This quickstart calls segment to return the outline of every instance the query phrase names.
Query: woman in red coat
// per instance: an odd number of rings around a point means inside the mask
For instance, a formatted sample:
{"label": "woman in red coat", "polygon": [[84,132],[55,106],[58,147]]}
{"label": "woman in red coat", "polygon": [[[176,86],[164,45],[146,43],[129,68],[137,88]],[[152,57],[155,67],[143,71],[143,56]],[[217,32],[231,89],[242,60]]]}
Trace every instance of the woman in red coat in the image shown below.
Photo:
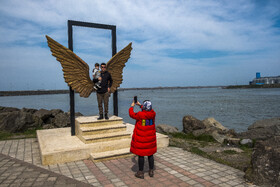
{"label": "woman in red coat", "polygon": [[130,152],[134,153],[134,154],[138,155],[138,162],[139,170],[135,175],[136,177],[144,179],[144,171],[143,173],[144,165],[144,156],[148,156],[149,168],[149,176],[153,178],[154,161],[153,154],[156,153],[157,149],[156,135],[155,124],[155,118],[156,114],[154,110],[152,109],[152,105],[151,101],[145,100],[142,106],[139,102],[135,104],[140,106],[142,110],[142,111],[135,113],[134,114],[133,108],[135,105],[134,101],[133,103],[132,103],[130,108],[129,109],[129,113],[130,117],[136,120],[135,126],[132,138]]}

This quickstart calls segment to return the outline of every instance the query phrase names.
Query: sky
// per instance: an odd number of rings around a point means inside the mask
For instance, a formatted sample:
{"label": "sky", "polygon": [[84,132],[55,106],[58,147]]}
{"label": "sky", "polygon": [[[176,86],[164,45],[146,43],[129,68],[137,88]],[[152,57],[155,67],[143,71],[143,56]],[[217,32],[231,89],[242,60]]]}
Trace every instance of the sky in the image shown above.
{"label": "sky", "polygon": [[[0,91],[21,90],[36,90],[69,89],[64,80],[61,65],[51,54],[45,36],[46,34],[68,48],[68,40],[67,21],[70,20],[115,25],[117,29],[117,52],[131,42],[133,48],[131,55],[123,71],[123,82],[121,88],[149,87],[198,86],[242,85],[247,84],[256,76],[256,72],[260,72],[262,76],[280,76],[280,0],[274,0],[184,0],[117,0],[81,0],[77,1],[65,0],[47,0],[43,1],[29,0],[0,0]],[[111,34],[109,30],[96,29],[81,27],[73,27],[73,38],[74,52],[88,64],[91,71],[96,62],[108,62],[111,57]]]}

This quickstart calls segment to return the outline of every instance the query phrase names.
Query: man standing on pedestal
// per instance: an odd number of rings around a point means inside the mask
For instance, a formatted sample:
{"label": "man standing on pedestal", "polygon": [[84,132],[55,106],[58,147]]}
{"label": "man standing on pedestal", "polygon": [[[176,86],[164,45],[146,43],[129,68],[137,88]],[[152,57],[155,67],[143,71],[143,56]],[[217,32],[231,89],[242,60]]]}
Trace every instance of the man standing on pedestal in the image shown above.
{"label": "man standing on pedestal", "polygon": [[[101,88],[99,88],[96,92],[98,104],[99,112],[99,116],[98,120],[99,120],[103,119],[104,115],[103,115],[105,112],[105,119],[109,119],[108,114],[108,106],[110,94],[110,89],[112,85],[113,81],[111,77],[111,75],[106,69],[106,65],[107,64],[103,63],[101,65],[101,76],[97,79],[93,79],[94,84],[95,83],[99,81],[97,80],[101,80],[101,85],[100,83]],[[104,108],[105,110],[103,114],[103,102],[104,104]]]}

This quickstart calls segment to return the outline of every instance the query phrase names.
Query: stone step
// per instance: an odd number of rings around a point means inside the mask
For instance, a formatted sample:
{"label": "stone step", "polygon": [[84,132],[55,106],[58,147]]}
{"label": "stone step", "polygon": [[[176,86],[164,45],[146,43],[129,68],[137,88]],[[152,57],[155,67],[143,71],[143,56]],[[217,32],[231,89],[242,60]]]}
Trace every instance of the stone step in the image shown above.
{"label": "stone step", "polygon": [[76,117],[75,120],[76,126],[81,127],[93,127],[107,125],[119,124],[123,124],[123,118],[116,116],[110,116],[108,120],[104,119],[100,120],[97,120],[98,116],[78,116],[80,117]]}
{"label": "stone step", "polygon": [[110,133],[122,131],[126,131],[126,125],[122,124],[111,124],[107,125],[92,127],[80,127],[79,132],[82,136],[85,135],[90,135],[99,134]]}
{"label": "stone step", "polygon": [[129,147],[127,148],[119,149],[111,151],[102,152],[96,153],[92,153],[91,152],[90,157],[93,162],[97,162],[107,160],[118,158],[122,157],[131,156],[134,154],[130,153],[130,149]]}
{"label": "stone step", "polygon": [[131,138],[131,133],[127,131],[119,131],[121,132],[117,132],[102,134],[86,135],[83,136],[79,135],[79,137],[83,142],[87,144],[90,143],[102,142],[116,140]]}

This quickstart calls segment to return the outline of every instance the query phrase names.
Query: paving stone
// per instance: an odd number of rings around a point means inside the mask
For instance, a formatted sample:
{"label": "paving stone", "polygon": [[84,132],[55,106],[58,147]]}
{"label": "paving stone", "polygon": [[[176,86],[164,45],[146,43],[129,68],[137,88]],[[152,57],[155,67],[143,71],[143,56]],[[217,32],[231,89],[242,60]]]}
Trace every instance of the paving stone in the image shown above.
{"label": "paving stone", "polygon": [[[10,165],[10,163],[17,163],[7,169],[6,168],[6,172],[1,174],[0,177],[0,186],[9,186],[7,185],[14,186],[50,186],[48,185],[53,186],[56,181],[61,180],[67,181],[64,186],[66,186],[68,183],[75,184],[75,186],[87,186],[87,184],[72,179],[59,174],[54,173],[50,171],[22,161],[16,159],[8,156],[6,155],[0,154],[0,160],[3,160],[4,157],[12,162],[7,162],[6,164]],[[17,169],[18,166],[19,170],[23,170],[23,172],[16,175],[13,174],[13,171]],[[2,177],[6,175],[7,175],[11,178],[7,180]]]}
{"label": "paving stone", "polygon": [[[34,169],[35,166],[31,167],[26,162],[22,162],[0,155],[0,186],[6,185],[5,180],[11,183],[15,186],[20,184],[36,186],[66,186],[64,187],[78,186],[76,183],[86,185],[86,183],[96,186],[142,186],[193,186],[229,186],[247,186],[243,178],[243,172],[227,166],[223,165],[193,154],[178,148],[172,147],[168,147],[164,149],[160,149],[155,155],[155,178],[150,178],[147,173],[148,169],[148,162],[145,156],[145,178],[144,180],[133,177],[138,168],[136,156],[135,162],[130,158],[94,163],[89,160],[83,161],[77,161],[63,164],[59,164],[47,166],[42,166],[41,161],[38,143],[36,139],[28,139],[14,141],[0,141],[0,151],[4,152],[14,157],[34,164],[39,166]],[[20,175],[31,179],[24,181],[18,180]],[[26,174],[26,171],[33,172],[33,180],[30,174]],[[63,179],[58,176],[66,177]],[[8,173],[5,171],[13,171]],[[37,170],[40,172],[36,174]]]}

